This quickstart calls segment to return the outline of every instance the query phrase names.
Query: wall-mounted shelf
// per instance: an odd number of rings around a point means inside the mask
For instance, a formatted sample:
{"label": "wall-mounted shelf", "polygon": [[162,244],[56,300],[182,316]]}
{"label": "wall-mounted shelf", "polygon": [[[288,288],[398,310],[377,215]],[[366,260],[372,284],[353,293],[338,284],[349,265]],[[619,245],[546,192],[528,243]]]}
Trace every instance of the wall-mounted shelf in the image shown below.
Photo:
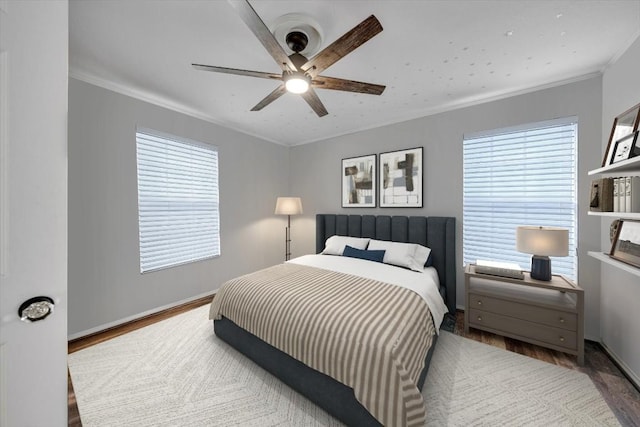
{"label": "wall-mounted shelf", "polygon": [[625,175],[637,175],[640,168],[640,155],[617,163],[589,171],[587,175],[601,175],[604,177],[618,176]]}
{"label": "wall-mounted shelf", "polygon": [[[587,175],[598,175],[604,177],[615,177],[640,175],[640,155],[626,160],[589,171]],[[602,262],[613,266],[636,276],[640,276],[640,268],[635,267],[612,258],[608,254],[600,252],[589,251],[588,255]],[[612,218],[631,219],[640,219],[640,213],[636,212],[606,212],[588,211],[588,215]]]}
{"label": "wall-mounted shelf", "polygon": [[[612,258],[608,254],[600,252],[590,251],[589,250],[588,255],[610,265],[640,277],[640,268],[624,263]],[[588,211],[588,215],[594,216],[629,219],[640,219],[640,213],[616,212],[608,212]]]}
{"label": "wall-mounted shelf", "polygon": [[640,277],[640,269],[628,264],[621,262],[610,257],[606,254],[601,252],[589,251],[588,255],[599,260],[604,263],[609,264],[613,266]]}
{"label": "wall-mounted shelf", "polygon": [[592,211],[588,211],[588,215],[593,216],[610,217],[614,218],[631,219],[636,219],[640,220],[640,213],[620,212],[606,212]]}

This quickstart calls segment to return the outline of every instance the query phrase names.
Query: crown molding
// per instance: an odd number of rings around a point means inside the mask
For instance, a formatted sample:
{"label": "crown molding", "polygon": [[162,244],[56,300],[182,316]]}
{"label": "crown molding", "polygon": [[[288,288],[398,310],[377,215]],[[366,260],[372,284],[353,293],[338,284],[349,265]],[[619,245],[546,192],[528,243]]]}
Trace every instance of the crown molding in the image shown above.
{"label": "crown molding", "polygon": [[381,127],[402,123],[442,113],[479,105],[540,91],[586,80],[596,77],[602,76],[602,71],[597,71],[582,75],[554,82],[547,83],[532,87],[502,92],[498,92],[486,97],[481,97],[469,99],[442,105],[432,108],[421,110],[397,120],[387,122],[383,121],[377,122],[374,126],[358,128],[346,133],[338,133],[331,136],[316,139],[293,144],[290,146],[298,146],[328,140],[342,136],[356,133]]}
{"label": "crown molding", "polygon": [[282,146],[292,147],[329,140],[335,138],[377,128],[401,123],[446,112],[479,105],[561,86],[586,80],[603,75],[603,71],[597,71],[574,77],[532,87],[495,93],[486,97],[478,97],[442,105],[414,112],[399,119],[378,122],[374,125],[366,127],[360,127],[344,133],[339,132],[331,135],[291,144],[288,144],[268,138],[264,136],[246,131],[222,122],[213,117],[202,112],[173,101],[139,89],[117,83],[70,68],[69,77],[112,91],[127,96],[184,114],[247,135]]}
{"label": "crown molding", "polygon": [[624,54],[635,42],[640,36],[640,27],[627,41],[626,43],[622,44],[620,49],[618,51],[605,65],[601,71],[603,73],[617,62]]}
{"label": "crown molding", "polygon": [[143,90],[104,79],[91,74],[80,71],[76,69],[69,68],[69,77],[108,90],[142,101],[199,119],[247,135],[282,146],[288,146],[290,145],[263,136],[242,130],[227,123],[224,123],[209,115],[201,111],[189,107],[185,105]]}

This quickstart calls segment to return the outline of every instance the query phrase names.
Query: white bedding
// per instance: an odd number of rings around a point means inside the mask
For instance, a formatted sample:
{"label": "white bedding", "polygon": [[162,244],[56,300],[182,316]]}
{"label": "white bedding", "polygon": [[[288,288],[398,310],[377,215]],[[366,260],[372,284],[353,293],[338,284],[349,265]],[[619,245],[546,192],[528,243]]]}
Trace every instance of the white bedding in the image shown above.
{"label": "white bedding", "polygon": [[438,334],[444,315],[448,310],[439,292],[439,279],[436,269],[432,267],[426,267],[421,273],[386,264],[348,257],[328,255],[305,255],[288,261],[288,262],[355,275],[403,287],[411,290],[421,296],[428,306],[433,316],[433,320]]}

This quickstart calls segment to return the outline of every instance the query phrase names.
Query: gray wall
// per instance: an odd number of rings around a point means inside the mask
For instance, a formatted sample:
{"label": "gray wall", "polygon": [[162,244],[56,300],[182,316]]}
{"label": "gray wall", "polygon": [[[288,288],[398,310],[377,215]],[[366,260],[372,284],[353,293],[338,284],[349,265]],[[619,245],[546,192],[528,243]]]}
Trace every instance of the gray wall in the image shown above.
{"label": "gray wall", "polygon": [[[601,334],[602,342],[617,360],[634,379],[636,384],[640,384],[640,277],[603,263],[601,275],[602,290],[601,295]],[[640,102],[640,81],[637,76],[640,63],[640,39],[638,39],[615,64],[605,71],[603,78],[603,108],[601,142],[602,140],[601,153],[604,153],[614,119],[618,115]],[[602,218],[602,251],[608,252],[610,248],[608,232],[611,219]],[[591,165],[590,170],[599,167],[602,159],[602,154],[600,159]]]}
{"label": "gray wall", "polygon": [[[292,225],[294,232],[294,255],[314,252],[315,229],[313,214],[324,213],[453,216],[457,218],[457,254],[459,261],[457,292],[458,307],[463,307],[462,229],[462,144],[463,134],[570,116],[579,116],[578,165],[578,200],[579,206],[578,229],[579,266],[578,282],[586,290],[586,336],[593,339],[599,339],[599,283],[600,265],[586,254],[600,245],[600,221],[596,217],[587,217],[588,197],[590,182],[586,172],[601,159],[601,106],[602,82],[600,76],[578,82],[436,115],[292,148],[291,161],[292,193],[302,198],[306,215],[295,218]],[[340,171],[342,158],[378,153],[417,146],[424,146],[425,170],[424,209],[341,208],[341,188]]]}
{"label": "gray wall", "polygon": [[[268,142],[76,80],[69,79],[69,229],[68,290],[69,298],[68,331],[71,338],[168,306],[212,292],[229,278],[281,262],[284,257],[283,243],[285,219],[273,215],[276,195],[288,195],[289,148]],[[137,185],[135,132],[137,125],[219,146],[219,164],[221,231],[221,257],[145,274],[139,273],[139,254],[137,208]]]}

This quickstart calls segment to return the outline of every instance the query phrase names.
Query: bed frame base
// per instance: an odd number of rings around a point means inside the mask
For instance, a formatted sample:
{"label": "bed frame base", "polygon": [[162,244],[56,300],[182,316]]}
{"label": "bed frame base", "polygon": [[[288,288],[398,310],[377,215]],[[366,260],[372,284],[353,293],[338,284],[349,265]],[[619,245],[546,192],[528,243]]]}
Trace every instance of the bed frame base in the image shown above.
{"label": "bed frame base", "polygon": [[[223,317],[213,322],[216,335],[292,388],[309,399],[348,426],[369,427],[382,425],[355,399],[353,389],[314,369],[297,360],[236,325],[233,321]],[[437,339],[437,334],[427,354],[425,367],[419,377],[418,388],[422,389]]]}

